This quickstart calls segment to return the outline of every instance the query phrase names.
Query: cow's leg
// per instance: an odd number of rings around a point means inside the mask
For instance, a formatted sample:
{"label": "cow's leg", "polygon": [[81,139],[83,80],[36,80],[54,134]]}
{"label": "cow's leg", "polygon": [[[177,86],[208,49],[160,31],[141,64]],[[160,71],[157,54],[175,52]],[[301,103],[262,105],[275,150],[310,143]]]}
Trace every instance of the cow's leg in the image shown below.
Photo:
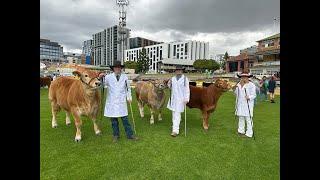
{"label": "cow's leg", "polygon": [[70,116],[70,112],[66,111],[66,124],[68,127],[71,123]]}
{"label": "cow's leg", "polygon": [[56,115],[60,108],[58,104],[54,102],[51,102],[52,114],[52,128],[56,128],[58,126],[56,118]]}
{"label": "cow's leg", "polygon": [[203,128],[206,130],[208,130],[208,115],[207,111],[202,111],[203,119]]}
{"label": "cow's leg", "polygon": [[76,112],[71,113],[73,114],[74,119],[76,128],[76,132],[75,141],[78,142],[81,140],[81,127],[82,123],[80,117],[80,115]]}
{"label": "cow's leg", "polygon": [[101,132],[96,122],[96,118],[95,117],[93,118],[92,119],[94,126],[94,130],[96,135],[100,135],[101,133]]}
{"label": "cow's leg", "polygon": [[159,109],[158,120],[158,121],[162,121],[161,109],[160,111]]}
{"label": "cow's leg", "polygon": [[212,112],[209,112],[208,110],[207,114],[207,118],[206,122],[208,129],[210,125],[209,126],[209,122],[210,116]]}
{"label": "cow's leg", "polygon": [[138,105],[141,118],[145,117],[144,116],[144,110],[143,103],[139,101],[138,100]]}
{"label": "cow's leg", "polygon": [[150,107],[150,111],[151,115],[150,120],[150,124],[154,124],[154,112],[153,108]]}

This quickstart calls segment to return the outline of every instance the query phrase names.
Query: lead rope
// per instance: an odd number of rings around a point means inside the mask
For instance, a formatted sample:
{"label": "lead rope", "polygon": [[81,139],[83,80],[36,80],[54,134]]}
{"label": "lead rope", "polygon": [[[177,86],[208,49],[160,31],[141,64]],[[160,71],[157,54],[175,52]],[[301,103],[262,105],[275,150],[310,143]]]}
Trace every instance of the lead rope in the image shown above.
{"label": "lead rope", "polygon": [[[132,119],[133,123],[134,132],[136,135],[135,122],[132,108],[132,104],[130,102],[129,104],[131,112]],[[125,80],[126,89],[127,91],[127,95],[129,93],[129,89],[127,88],[129,88],[127,84],[127,80]]]}

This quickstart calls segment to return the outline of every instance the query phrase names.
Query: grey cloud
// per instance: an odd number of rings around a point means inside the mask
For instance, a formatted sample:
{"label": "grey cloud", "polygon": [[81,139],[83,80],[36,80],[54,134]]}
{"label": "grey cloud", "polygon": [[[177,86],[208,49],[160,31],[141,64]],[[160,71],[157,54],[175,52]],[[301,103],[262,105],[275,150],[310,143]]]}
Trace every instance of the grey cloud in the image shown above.
{"label": "grey cloud", "polygon": [[[163,0],[159,1],[143,0],[131,0],[128,10],[127,21],[127,27],[133,30],[153,33],[166,30],[170,30],[170,37],[174,40],[183,40],[199,32],[208,33],[218,33],[220,32],[229,33],[249,31],[262,31],[273,26],[273,17],[280,17],[280,0],[201,0],[197,1],[193,0]],[[48,38],[54,41],[57,41],[71,49],[80,49],[83,41],[92,38],[92,34],[100,31],[112,25],[118,24],[118,8],[113,0],[41,0],[40,3],[40,25],[41,37]],[[244,43],[244,39],[231,39],[226,36],[222,43],[219,39],[220,43],[226,46],[238,45]]]}
{"label": "grey cloud", "polygon": [[280,4],[279,0],[202,0],[198,1],[192,0],[185,0],[181,1],[177,0],[164,0],[162,1],[153,1],[145,7],[141,6],[141,2],[133,6],[134,9],[128,11],[136,11],[131,18],[133,26],[138,29],[142,26],[135,23],[138,20],[145,22],[144,27],[152,31],[159,29],[169,28],[184,32],[189,34],[193,34],[197,32],[211,33],[220,32],[231,32],[244,31],[249,29],[253,31],[262,29],[273,24],[273,17],[280,17]]}

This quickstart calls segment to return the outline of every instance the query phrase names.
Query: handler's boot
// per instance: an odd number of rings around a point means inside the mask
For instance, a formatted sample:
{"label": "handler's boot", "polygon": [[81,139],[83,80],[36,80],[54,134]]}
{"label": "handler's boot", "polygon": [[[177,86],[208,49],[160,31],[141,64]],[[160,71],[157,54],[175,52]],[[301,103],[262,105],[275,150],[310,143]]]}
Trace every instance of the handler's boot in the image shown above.
{"label": "handler's boot", "polygon": [[127,139],[134,141],[140,140],[139,139],[139,138],[133,135]]}
{"label": "handler's boot", "polygon": [[113,138],[112,142],[113,140],[113,144],[114,143],[118,142],[119,138],[119,136],[113,136],[112,140]]}
{"label": "handler's boot", "polygon": [[174,137],[178,136],[178,134],[174,132],[173,133],[172,131],[171,136]]}

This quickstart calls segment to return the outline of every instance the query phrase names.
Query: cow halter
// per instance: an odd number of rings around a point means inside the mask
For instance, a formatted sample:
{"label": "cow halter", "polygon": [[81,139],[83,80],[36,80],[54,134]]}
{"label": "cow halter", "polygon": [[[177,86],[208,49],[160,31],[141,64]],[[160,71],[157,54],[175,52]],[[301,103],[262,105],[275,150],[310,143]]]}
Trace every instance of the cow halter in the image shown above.
{"label": "cow halter", "polygon": [[94,79],[99,79],[97,77],[95,78],[91,78],[89,82],[89,83],[84,82],[80,76],[80,81],[86,85],[87,86],[91,88],[88,89],[96,89],[100,87],[100,86],[95,87],[91,87],[90,85],[91,81]]}

